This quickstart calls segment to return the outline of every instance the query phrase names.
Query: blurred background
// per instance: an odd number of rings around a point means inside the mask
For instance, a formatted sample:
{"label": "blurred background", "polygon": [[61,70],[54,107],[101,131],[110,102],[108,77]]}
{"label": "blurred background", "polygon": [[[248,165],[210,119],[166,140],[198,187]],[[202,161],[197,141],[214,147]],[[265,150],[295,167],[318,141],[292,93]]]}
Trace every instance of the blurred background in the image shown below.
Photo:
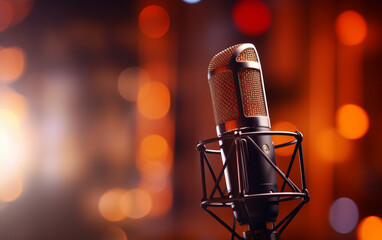
{"label": "blurred background", "polygon": [[[305,135],[303,143],[310,201],[282,234],[282,239],[350,239],[367,240],[382,239],[382,210],[381,203],[382,163],[379,155],[382,117],[380,109],[380,98],[382,90],[381,3],[377,1],[345,0],[252,0],[220,1],[216,0],[108,1],[97,0],[63,1],[35,0],[0,0],[0,240],[84,239],[121,240],[171,239],[200,240],[229,239],[230,235],[218,222],[200,208],[202,194],[198,154],[195,148],[197,141],[217,137],[207,76],[208,64],[213,55],[234,44],[246,42],[255,44],[261,59],[271,121],[273,130],[300,131]],[[286,157],[284,152],[276,152],[278,161]]]}

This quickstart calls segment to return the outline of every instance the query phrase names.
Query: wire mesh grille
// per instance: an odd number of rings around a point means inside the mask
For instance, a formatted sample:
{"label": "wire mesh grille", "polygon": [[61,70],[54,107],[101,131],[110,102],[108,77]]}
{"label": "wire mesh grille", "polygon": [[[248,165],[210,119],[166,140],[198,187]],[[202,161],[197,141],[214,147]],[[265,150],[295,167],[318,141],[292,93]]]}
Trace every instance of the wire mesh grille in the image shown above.
{"label": "wire mesh grille", "polygon": [[258,59],[256,54],[254,48],[246,48],[246,49],[242,51],[238,57],[236,59],[237,63],[238,62],[253,61],[258,62]]}
{"label": "wire mesh grille", "polygon": [[245,68],[247,69],[242,69],[238,72],[241,91],[242,97],[243,107],[245,116],[249,117],[262,116],[267,116],[267,111],[266,111],[264,95],[262,87],[260,72],[259,70]]}
{"label": "wire mesh grille", "polygon": [[217,125],[224,123],[231,120],[235,120],[239,118],[238,103],[237,104],[236,93],[235,88],[233,80],[233,75],[232,71],[228,70],[223,72],[218,73],[210,77],[209,81],[213,106],[215,116],[215,120]]}

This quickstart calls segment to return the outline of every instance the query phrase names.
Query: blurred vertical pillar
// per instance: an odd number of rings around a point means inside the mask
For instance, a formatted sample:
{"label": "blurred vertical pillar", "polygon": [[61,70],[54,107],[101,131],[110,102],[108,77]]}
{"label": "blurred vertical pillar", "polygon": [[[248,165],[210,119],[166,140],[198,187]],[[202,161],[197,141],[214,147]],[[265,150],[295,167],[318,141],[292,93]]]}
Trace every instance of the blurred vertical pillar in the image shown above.
{"label": "blurred vertical pillar", "polygon": [[309,204],[309,239],[315,239],[319,240],[326,239],[330,239],[329,233],[328,212],[332,200],[333,182],[333,163],[329,161],[324,161],[318,157],[316,149],[320,147],[317,138],[324,130],[333,127],[334,111],[334,107],[335,43],[333,31],[334,26],[333,7],[332,1],[328,0],[316,0],[311,2],[311,31],[310,62],[309,83],[310,81],[309,98],[309,120],[308,143],[309,147],[308,156],[308,184],[311,196],[311,201]]}
{"label": "blurred vertical pillar", "polygon": [[[156,176],[160,177],[159,181],[151,182],[156,188],[145,185],[143,187],[152,196],[152,209],[149,214],[152,216],[163,216],[171,210],[172,204],[173,188],[171,179],[172,173],[172,169],[175,131],[175,109],[174,104],[176,84],[177,54],[177,43],[175,23],[173,20],[173,14],[177,9],[168,1],[163,1],[152,3],[145,1],[139,1],[137,6],[140,14],[147,6],[156,7],[156,9],[146,14],[146,18],[143,23],[139,22],[139,24],[145,24],[147,33],[142,32],[142,25],[139,26],[141,31],[138,35],[138,45],[139,67],[147,71],[150,78],[150,82],[158,82],[167,87],[170,93],[170,105],[169,110],[164,116],[156,117],[147,117],[138,111],[136,122],[136,146],[137,158],[140,158],[139,154],[141,142],[146,137],[153,134],[159,135],[165,139],[168,145],[168,149],[169,153],[164,157],[167,159],[159,159],[151,165],[150,171],[141,174],[141,186],[146,178],[152,178]],[[160,232],[169,231],[160,224],[155,227],[152,227],[150,232],[144,233],[152,238]],[[169,20],[169,27],[166,31],[166,14],[168,14]],[[152,149],[156,149],[161,146],[151,146]],[[154,94],[159,89],[152,89]],[[147,97],[159,97],[160,95]],[[162,99],[156,99],[161,103]],[[162,167],[159,167],[157,163],[160,163]],[[156,103],[151,100],[149,101],[154,104]],[[163,183],[165,185],[157,187]]]}

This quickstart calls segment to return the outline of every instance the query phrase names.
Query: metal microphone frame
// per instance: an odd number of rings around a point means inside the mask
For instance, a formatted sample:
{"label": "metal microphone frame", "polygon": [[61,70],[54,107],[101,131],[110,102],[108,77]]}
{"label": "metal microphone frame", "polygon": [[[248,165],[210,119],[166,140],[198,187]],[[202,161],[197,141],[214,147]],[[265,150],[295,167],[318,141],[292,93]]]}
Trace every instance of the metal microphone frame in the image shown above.
{"label": "metal microphone frame", "polygon": [[[231,207],[234,202],[244,202],[249,199],[262,198],[278,197],[280,202],[302,199],[302,201],[288,214],[277,224],[273,224],[272,229],[269,229],[269,234],[275,233],[279,236],[297,214],[304,204],[309,201],[309,195],[306,184],[303,156],[302,143],[303,137],[301,132],[271,131],[266,131],[246,132],[236,131],[232,134],[218,137],[198,142],[197,149],[199,152],[200,160],[201,176],[203,195],[201,202],[201,207],[213,217],[229,231],[231,232],[231,240],[237,239],[242,240],[247,239],[240,236],[236,231],[236,220],[234,216],[232,227],[231,227],[208,208],[211,207]],[[251,144],[261,153],[267,163],[271,165],[276,172],[283,180],[283,182],[279,192],[275,192],[255,194],[246,194],[243,190],[244,175],[238,170],[239,193],[237,197],[229,196],[229,194],[219,186],[224,174],[224,172],[230,160],[235,159],[238,169],[242,169],[244,158],[234,158],[230,157],[235,153],[238,156],[246,156],[244,144]],[[294,137],[294,140],[273,146],[275,149],[293,145],[295,145],[290,161],[287,172],[284,174],[268,157],[251,137],[258,135],[272,135],[289,136]],[[228,156],[220,171],[216,175],[206,154],[220,154],[222,150],[208,149],[206,145],[229,139],[234,140],[232,145],[229,151]],[[289,178],[296,156],[299,160],[301,179],[301,189]],[[211,192],[207,195],[206,176],[209,171],[214,183]],[[291,192],[285,192],[285,186],[287,185],[291,188]]]}

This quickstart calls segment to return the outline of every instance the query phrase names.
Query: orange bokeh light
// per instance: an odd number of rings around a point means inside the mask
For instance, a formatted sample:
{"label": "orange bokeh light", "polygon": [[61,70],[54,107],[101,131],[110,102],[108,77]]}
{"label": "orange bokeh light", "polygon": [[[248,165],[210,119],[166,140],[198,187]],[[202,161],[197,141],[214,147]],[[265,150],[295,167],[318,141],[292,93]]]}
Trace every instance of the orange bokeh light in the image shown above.
{"label": "orange bokeh light", "polygon": [[336,117],[337,130],[339,134],[348,139],[358,139],[364,136],[368,130],[369,126],[369,120],[368,115],[364,109],[359,106],[352,104],[347,104],[342,106],[337,110]]}
{"label": "orange bokeh light", "polygon": [[2,108],[11,109],[14,114],[22,121],[26,120],[26,119],[28,112],[28,106],[26,98],[13,90],[9,88],[0,88],[0,109]]}
{"label": "orange bokeh light", "polygon": [[20,77],[24,70],[25,64],[25,55],[22,49],[16,47],[13,47],[9,48],[5,48],[0,50],[0,81],[11,82],[15,80]]}
{"label": "orange bokeh light", "polygon": [[6,1],[4,1],[0,0],[0,32],[4,31],[9,25],[11,23],[13,16],[13,9],[11,5]]}
{"label": "orange bokeh light", "polygon": [[119,227],[114,226],[107,229],[104,235],[103,240],[127,240],[127,237],[125,231]]}
{"label": "orange bokeh light", "polygon": [[0,183],[0,200],[6,202],[10,202],[15,200],[21,195],[23,188],[23,183],[20,177],[16,175],[12,175],[5,179],[2,179]]}
{"label": "orange bokeh light", "polygon": [[170,106],[170,94],[169,90],[167,86],[160,82],[152,81],[154,82],[149,82],[145,84],[139,89],[137,102],[140,113],[145,117],[151,119],[159,119],[163,117],[168,113]]}
{"label": "orange bokeh light", "polygon": [[351,46],[359,44],[365,40],[367,33],[367,24],[364,18],[358,12],[349,10],[342,13],[337,17],[335,24],[335,28],[337,36],[340,42],[346,45]]}
{"label": "orange bokeh light", "polygon": [[365,218],[360,222],[358,226],[357,231],[358,240],[378,240],[382,239],[382,220],[380,217],[374,216],[370,216]]}
{"label": "orange bokeh light", "polygon": [[150,5],[143,9],[140,14],[139,17],[138,22],[139,20],[139,26],[142,33],[147,36],[154,39],[159,38],[166,34],[169,28],[170,24],[170,19],[168,14],[166,10],[163,8],[159,6],[154,5]]}
{"label": "orange bokeh light", "polygon": [[121,202],[121,207],[122,211],[125,215],[127,217],[134,219],[139,219],[145,217],[150,211],[152,207],[152,201],[151,197],[145,190],[136,188],[138,189],[132,189],[128,191],[126,191],[122,197]]}
{"label": "orange bokeh light", "polygon": [[152,134],[144,138],[141,143],[140,151],[142,155],[142,156],[147,157],[151,159],[156,159],[167,156],[168,150],[168,144],[166,140],[161,136],[156,134]]}
{"label": "orange bokeh light", "polygon": [[239,31],[246,35],[253,36],[257,36],[262,34],[269,28],[271,21],[271,14],[268,6],[263,2],[259,0],[242,0],[235,5],[233,9],[232,15],[235,25]]}
{"label": "orange bokeh light", "polygon": [[342,162],[346,160],[350,156],[351,150],[351,146],[349,142],[341,136],[338,133],[334,128],[328,128],[321,131],[315,138],[315,142],[314,147],[316,152],[320,159],[330,162]]}
{"label": "orange bokeh light", "polygon": [[104,193],[101,197],[98,204],[98,208],[101,215],[106,220],[114,222],[123,220],[126,216],[122,210],[121,207],[122,198],[126,191],[124,189],[120,188],[113,188]]}
{"label": "orange bokeh light", "polygon": [[[294,132],[298,130],[297,126],[296,126],[292,123],[284,121],[280,121],[273,124],[272,125],[272,130],[275,131],[283,131]],[[275,145],[276,145],[289,142],[294,140],[295,138],[294,137],[279,135],[272,135],[272,139]],[[291,156],[295,147],[295,145],[290,145],[290,146],[279,148],[275,150],[275,154],[282,156]]]}

